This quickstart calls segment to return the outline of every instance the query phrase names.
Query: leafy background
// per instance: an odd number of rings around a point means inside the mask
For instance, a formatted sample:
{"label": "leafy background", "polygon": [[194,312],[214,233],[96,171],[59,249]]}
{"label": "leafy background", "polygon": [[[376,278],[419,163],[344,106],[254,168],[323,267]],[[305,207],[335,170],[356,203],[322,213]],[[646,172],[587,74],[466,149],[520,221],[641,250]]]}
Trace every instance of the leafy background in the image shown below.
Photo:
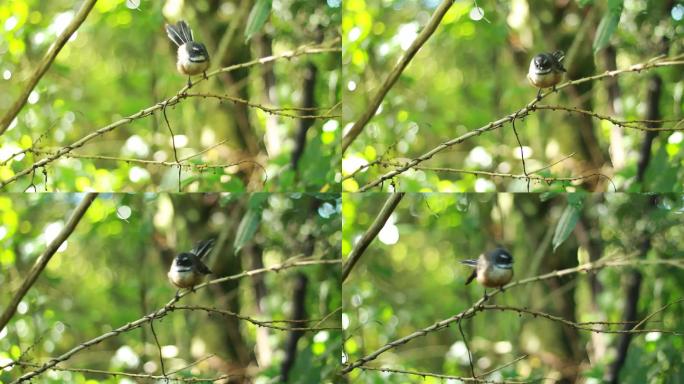
{"label": "leafy background", "polygon": [[[225,246],[206,260],[215,277],[231,275],[260,267],[277,265],[299,256],[329,259],[339,259],[341,200],[337,195],[237,194],[116,194],[98,196],[63,247],[53,258],[19,305],[18,311],[0,335],[0,366],[12,359],[39,364],[65,352],[81,343],[143,316],[163,306],[172,298],[176,290],[167,280],[166,273],[176,252],[189,249],[202,239],[226,236]],[[258,329],[252,324],[229,317],[211,316],[201,312],[176,311],[153,324],[162,347],[176,351],[165,359],[166,371],[182,367],[210,354],[215,356],[183,372],[186,377],[209,377],[248,370],[253,377],[250,382],[268,382],[278,377],[289,332],[266,329],[265,345],[256,346]],[[292,319],[293,287],[302,273],[308,280],[305,307],[309,319],[320,319],[342,306],[338,265],[330,264],[284,270],[213,286],[182,298],[179,305],[197,305],[225,309],[260,320]],[[82,195],[76,194],[0,195],[0,308],[5,307],[39,254],[62,227]],[[109,339],[75,355],[60,366],[160,375],[159,352],[148,326]],[[319,382],[332,375],[340,365],[341,331],[317,331],[307,333],[300,339],[290,383]],[[50,370],[36,379],[37,383],[70,382],[107,383],[134,382],[122,377]],[[0,382],[7,383],[21,375],[20,368],[0,371]],[[267,347],[273,355],[270,365],[257,367],[255,354],[264,354]],[[339,327],[339,312],[322,326]]]}
{"label": "leafy background", "polygon": [[[681,1],[592,1],[574,1],[517,0],[513,1],[459,1],[454,3],[435,32],[412,60],[383,101],[378,112],[343,156],[343,175],[349,175],[363,165],[381,159],[386,162],[405,163],[446,141],[517,111],[535,97],[537,90],[529,86],[526,75],[530,61],[535,54],[560,49],[566,52],[567,79],[576,79],[605,72],[609,61],[615,61],[620,69],[663,54],[674,56],[682,53],[684,6]],[[683,132],[660,132],[649,149],[653,155],[643,179],[637,179],[637,166],[646,132],[616,127],[610,123],[575,114],[544,110],[516,122],[516,126],[525,151],[526,169],[531,171],[553,163],[572,153],[576,155],[540,173],[545,176],[574,177],[599,172],[611,178],[613,185],[603,178],[591,178],[575,182],[531,183],[531,191],[579,190],[604,191],[681,191],[684,180]],[[441,1],[383,1],[348,0],[343,3],[343,51],[344,101],[343,120],[348,128],[361,115],[396,62],[423,27]],[[659,99],[660,119],[681,120],[683,115],[681,65],[617,77],[617,93],[612,94],[610,79],[567,88],[544,99],[542,103],[582,108],[623,120],[647,119],[648,90],[657,75],[663,81]],[[477,136],[440,153],[421,165],[464,170],[522,174],[520,150],[511,126],[507,124],[503,128]],[[436,192],[527,191],[526,181],[498,177],[411,169],[395,179],[398,191]],[[352,192],[394,168],[375,166],[343,181],[343,190]],[[474,4],[482,8],[484,20]]]}
{"label": "leafy background", "polygon": [[[187,79],[175,71],[176,48],[166,36],[164,25],[185,18],[193,29],[196,39],[205,43],[212,57],[210,70],[292,50],[306,44],[329,43],[338,38],[341,13],[339,2],[314,2],[299,0],[243,2],[239,1],[143,2],[110,0],[98,2],[72,41],[65,46],[33,92],[12,126],[0,139],[0,179],[5,180],[44,157],[44,151],[53,152],[100,128],[173,96],[186,84]],[[181,187],[183,191],[334,191],[340,188],[334,181],[339,168],[338,144],[340,132],[338,118],[316,119],[304,135],[303,154],[295,167],[291,164],[302,119],[274,115],[236,103],[194,97],[166,110],[175,135],[179,158],[192,155],[223,141],[221,145],[191,160],[196,168],[183,170]],[[152,116],[136,120],[100,137],[74,152],[91,158],[63,158],[7,186],[5,190],[88,191],[178,191],[178,168],[98,158],[92,156],[174,162],[170,133],[160,112]],[[278,60],[268,65],[258,65],[214,77],[193,87],[190,91],[234,96],[268,107],[302,107],[306,87],[313,87],[313,107],[324,108],[312,114],[324,114],[339,101],[340,58],[338,52]],[[74,1],[4,1],[0,6],[0,113],[4,114],[48,48],[76,12]],[[242,160],[251,161],[231,167],[202,169],[201,165],[232,164]],[[43,152],[34,151],[5,162],[11,155],[28,148]],[[217,50],[222,41],[228,42],[223,56],[218,58]],[[339,107],[326,114],[339,115]]]}
{"label": "leafy background", "polygon": [[[684,199],[679,195],[653,196],[625,194],[406,194],[343,285],[345,348],[346,360],[351,363],[392,341],[470,308],[484,293],[478,284],[463,285],[472,270],[458,262],[476,256],[500,243],[514,256],[514,279],[518,280],[578,265],[602,257],[683,260]],[[477,374],[493,369],[524,355],[528,356],[488,378],[492,380],[528,380],[547,378],[549,382],[576,382],[599,383],[615,358],[619,335],[580,331],[543,318],[506,311],[486,311],[462,322]],[[684,292],[684,270],[668,265],[643,265],[636,268],[607,268],[594,273],[579,273],[510,288],[493,298],[495,304],[508,305],[541,311],[573,321],[621,321],[628,301],[637,300],[638,321],[668,303],[675,303],[651,319],[646,328],[681,332],[684,325]],[[382,354],[368,366],[471,377],[464,341],[455,323],[440,331],[428,333]],[[671,383],[684,381],[684,344],[681,336],[653,332],[633,336],[628,350],[627,361],[617,383]],[[342,253],[346,255],[373,221],[388,194],[344,194]],[[353,383],[442,383],[436,378],[356,370],[349,374]],[[627,291],[633,274],[641,274],[641,284],[634,294]],[[644,255],[640,253],[648,239],[650,247]]]}

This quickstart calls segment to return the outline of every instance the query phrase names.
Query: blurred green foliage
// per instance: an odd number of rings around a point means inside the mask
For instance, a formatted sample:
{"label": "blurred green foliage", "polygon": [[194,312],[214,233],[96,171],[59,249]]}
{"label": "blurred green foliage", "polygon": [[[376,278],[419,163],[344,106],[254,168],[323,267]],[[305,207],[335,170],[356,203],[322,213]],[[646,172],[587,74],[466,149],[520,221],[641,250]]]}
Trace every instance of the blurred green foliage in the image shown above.
{"label": "blurred green foliage", "polygon": [[[343,321],[346,361],[353,362],[390,342],[448,318],[472,306],[483,294],[483,288],[477,284],[463,285],[472,271],[461,260],[473,258],[497,245],[505,246],[514,256],[514,281],[579,265],[582,254],[590,253],[593,257],[663,259],[684,260],[684,197],[660,195],[653,206],[651,196],[623,194],[500,194],[407,194],[345,282]],[[563,378],[575,383],[591,377],[601,379],[615,357],[615,348],[619,335],[581,331],[544,318],[507,311],[484,311],[462,322],[477,374],[496,368],[524,355],[528,357],[490,376],[493,380],[508,379],[532,380],[544,377],[554,382]],[[627,296],[624,287],[630,273],[638,269],[642,276],[637,316],[640,320],[668,303],[674,303],[653,317],[643,328],[681,332],[684,325],[684,276],[684,270],[673,266],[652,264],[635,267],[612,267],[589,273],[578,273],[513,287],[491,299],[494,303],[541,311],[576,322],[599,321],[621,321]],[[456,325],[452,323],[448,328],[419,337],[386,352],[366,365],[372,366],[470,377],[470,369],[465,345]],[[684,343],[681,335],[652,332],[633,336],[620,382],[675,383],[684,378]],[[342,251],[345,256],[372,222],[388,195],[379,193],[344,194]],[[353,383],[442,383],[436,378],[356,370],[349,374]],[[567,207],[580,210],[580,216],[566,240],[554,252],[552,240]],[[647,238],[651,242],[646,255],[639,254]]]}
{"label": "blurred green foliage", "polygon": [[[435,32],[421,48],[384,99],[378,111],[343,156],[343,175],[349,175],[364,165],[379,159],[387,163],[402,164],[427,152],[444,142],[486,125],[520,109],[535,97],[537,90],[529,85],[526,76],[531,58],[539,52],[565,51],[566,81],[605,72],[609,55],[608,47],[593,53],[593,41],[602,18],[619,19],[620,23],[612,33],[602,32],[602,43],[614,50],[617,68],[626,68],[664,54],[672,56],[682,53],[684,6],[680,3],[649,0],[627,2],[622,10],[622,1],[572,1],[517,0],[483,2],[455,1]],[[641,182],[636,178],[639,154],[646,132],[633,129],[621,129],[608,122],[572,113],[543,110],[515,122],[525,154],[526,168],[529,172],[557,162],[569,155],[575,155],[538,174],[550,177],[576,177],[599,172],[611,178],[614,185],[605,179],[591,178],[575,182],[531,183],[531,191],[566,190],[680,192],[684,183],[683,132],[659,132],[653,144],[653,156],[647,172],[654,175]],[[344,2],[342,29],[343,36],[344,122],[349,125],[359,118],[401,56],[428,21],[440,1],[381,1],[350,0]],[[577,107],[621,120],[646,120],[648,87],[654,75],[659,75],[663,83],[659,105],[662,119],[675,119],[663,125],[673,127],[684,115],[682,66],[673,66],[646,72],[625,74],[617,77],[618,93],[613,97],[609,96],[610,79],[566,88],[542,100],[541,104]],[[523,175],[519,144],[509,123],[502,128],[475,136],[436,155],[420,166]],[[420,192],[456,192],[527,191],[525,180],[433,170],[410,170],[395,178],[398,190]],[[374,165],[343,182],[343,190],[353,192],[395,167]]]}
{"label": "blurred green foliage", "polygon": [[[338,38],[341,13],[339,4],[292,0],[279,1],[249,41],[245,39],[246,20],[254,2],[205,0],[189,2],[162,1],[142,2],[138,8],[128,8],[133,2],[113,0],[98,2],[72,40],[66,44],[37,86],[10,129],[0,139],[0,180],[6,180],[52,153],[101,128],[173,96],[186,84],[187,78],[176,72],[176,48],[166,36],[163,25],[185,18],[193,29],[196,40],[206,44],[212,60],[210,70],[296,49],[300,46],[332,42]],[[182,169],[181,182],[182,191],[337,191],[339,124],[336,118],[318,118],[307,132],[304,152],[296,170],[290,164],[301,119],[271,114],[242,104],[208,98],[191,97],[165,110],[174,133],[179,160],[191,156],[224,141],[221,145],[191,159],[194,169]],[[161,111],[152,116],[137,119],[99,137],[72,152],[80,157],[64,157],[6,186],[5,190],[74,191],[178,191],[178,167],[124,161],[130,159],[174,162],[174,156],[170,133]],[[271,64],[260,64],[216,76],[191,88],[190,93],[210,93],[241,98],[252,103],[274,108],[296,108],[302,106],[308,65],[313,64],[317,70],[314,87],[314,110],[310,115],[339,114],[339,108],[330,109],[340,101],[340,61],[338,51],[277,60]],[[13,1],[0,3],[0,113],[5,113],[56,37],[73,17],[76,4],[71,1]],[[221,168],[207,168],[203,166],[236,163],[243,160],[248,162]],[[29,148],[42,152],[31,151],[2,163],[14,154]],[[226,54],[217,57],[221,46]],[[298,111],[285,111],[296,116]]]}
{"label": "blurred green foliage", "polygon": [[[281,194],[264,194],[260,213],[262,221],[237,253],[232,245],[241,218],[250,208],[250,196],[239,194],[105,194],[98,197],[62,248],[52,259],[22,301],[7,327],[0,332],[0,367],[12,360],[40,364],[84,342],[159,309],[172,298],[176,290],[167,280],[166,273],[176,252],[191,249],[198,240],[215,237],[220,248],[205,260],[216,278],[258,268],[278,265],[297,257],[338,259],[341,240],[341,199],[339,195]],[[178,310],[153,323],[162,349],[172,351],[165,361],[166,371],[183,367],[212,353],[216,356],[183,371],[181,375],[189,377],[212,377],[228,373],[248,373],[261,381],[279,376],[289,332],[267,329],[260,345],[256,346],[258,328],[253,324],[232,318]],[[336,263],[281,270],[208,287],[182,298],[179,305],[195,305],[225,309],[259,320],[286,320],[292,317],[293,286],[300,273],[308,278],[305,306],[308,319],[321,319],[341,307],[340,268]],[[5,307],[46,245],[62,227],[82,196],[78,194],[4,194],[0,199],[0,310]],[[159,352],[149,325],[109,339],[75,355],[60,366],[160,375]],[[310,383],[332,377],[339,364],[342,342],[340,330],[305,332],[299,343],[290,383]],[[33,381],[37,383],[70,382],[115,383],[125,379],[104,375],[49,370]],[[0,383],[6,383],[33,369],[16,367],[0,372]],[[257,367],[255,354],[262,356],[268,351],[272,354],[270,365]],[[340,311],[319,326],[340,327]],[[316,375],[317,381],[296,379]]]}

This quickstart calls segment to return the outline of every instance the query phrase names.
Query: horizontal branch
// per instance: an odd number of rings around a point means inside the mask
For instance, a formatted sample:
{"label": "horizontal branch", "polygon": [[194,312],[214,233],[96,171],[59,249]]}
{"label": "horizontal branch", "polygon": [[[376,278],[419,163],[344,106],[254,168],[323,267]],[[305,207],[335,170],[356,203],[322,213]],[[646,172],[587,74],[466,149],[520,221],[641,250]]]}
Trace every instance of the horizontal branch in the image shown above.
{"label": "horizontal branch", "polygon": [[598,270],[608,267],[619,267],[643,265],[667,265],[684,269],[684,260],[658,259],[649,260],[637,259],[602,259],[597,261],[580,265],[576,267],[555,271],[545,274],[528,278],[510,283],[503,287],[490,292],[487,296],[480,299],[469,308],[455,315],[386,344],[373,352],[356,360],[356,361],[347,365],[342,369],[341,373],[346,374],[359,367],[364,365],[370,361],[374,360],[382,354],[387,351],[409,342],[414,339],[445,328],[451,324],[460,320],[473,317],[477,312],[481,310],[485,302],[505,290],[507,291],[512,288],[530,283],[587,271]]}
{"label": "horizontal branch", "polygon": [[[168,377],[179,371],[169,372],[166,376],[160,375],[153,375],[115,371],[111,371],[83,368],[59,367],[55,366],[50,368],[49,370],[73,372],[102,375],[126,377],[149,380],[156,380],[160,381],[165,380],[169,380],[187,383],[194,383],[215,382],[235,378],[241,378],[247,376],[244,374],[225,374],[214,377]],[[15,362],[16,365],[33,368],[40,368],[40,365],[36,364],[18,361],[20,362]]]}
{"label": "horizontal branch", "polygon": [[269,107],[236,97],[227,95],[222,95],[211,93],[187,93],[185,97],[213,98],[221,100],[224,100],[245,105],[249,107],[259,109],[269,114],[277,115],[285,117],[300,119],[306,118],[307,119],[325,119],[340,118],[341,115],[332,114],[310,115],[305,115],[288,113],[284,111],[306,112],[330,109],[328,108],[293,108],[295,107],[281,108]]}
{"label": "horizontal branch", "polygon": [[[530,172],[527,175],[523,174],[515,174],[495,172],[459,169],[439,167],[413,166],[412,169],[417,170],[423,170],[437,172],[442,172],[494,177],[508,178],[525,180],[543,182],[548,184],[552,184],[556,182],[569,182],[580,181],[596,177],[607,179],[613,187],[614,191],[617,192],[617,188],[610,177],[602,173],[598,172],[579,176],[569,177],[555,177],[535,175],[532,174],[540,171]],[[380,162],[380,164],[390,166],[401,167],[403,164]]]}
{"label": "horizontal branch", "polygon": [[520,384],[537,382],[541,379],[532,379],[527,381],[515,380],[504,380],[500,379],[492,380],[478,378],[438,374],[430,372],[411,371],[398,369],[369,367],[364,365],[359,367],[359,369],[367,371],[374,371],[403,374],[417,376],[424,378],[428,377],[432,377],[443,380],[457,380],[470,383],[505,384]]}
{"label": "horizontal branch", "polygon": [[[14,384],[26,381],[57,365],[57,364],[67,360],[77,353],[85,349],[118,335],[138,328],[156,319],[162,318],[175,309],[174,304],[191,292],[185,291],[176,296],[163,307],[141,318],[126,324],[106,333],[82,343],[63,354],[57,357],[51,359],[39,368],[23,375],[11,383]],[[195,290],[206,288],[207,286],[237,280],[246,277],[271,272],[278,272],[282,270],[299,267],[318,265],[337,264],[341,263],[340,259],[332,260],[312,260],[290,261],[275,266],[246,271],[238,274],[215,279],[196,286]]]}
{"label": "horizontal branch", "polygon": [[[185,159],[180,159],[178,163],[167,161],[161,161],[111,156],[70,153],[61,156],[65,158],[73,158],[95,160],[115,161],[134,164],[159,166],[168,167],[178,167],[198,171],[203,171],[209,169],[220,169],[227,168],[244,164],[251,164],[256,166],[259,168],[267,175],[265,167],[256,161],[252,160],[241,160],[234,163],[216,164],[190,163]],[[31,150],[30,153],[43,154],[48,155],[53,154],[53,152],[41,150]]]}
{"label": "horizontal branch", "polygon": [[[638,323],[631,329],[612,330],[599,327],[591,327],[584,324],[567,320],[561,317],[552,315],[545,312],[510,306],[498,305],[483,305],[480,309],[485,310],[513,311],[522,314],[528,314],[536,317],[539,316],[571,327],[580,330],[598,333],[629,334],[633,334],[655,332],[678,335],[684,335],[684,333],[673,331],[658,329],[635,329],[653,315],[648,316],[643,321]],[[670,305],[684,301],[684,298],[668,304],[665,307],[669,307]],[[623,325],[619,323],[608,323],[604,322],[603,325],[611,324],[612,325]],[[659,310],[654,313],[660,312],[660,308]]]}
{"label": "horizontal branch", "polygon": [[272,321],[261,321],[231,311],[200,306],[182,306],[174,305],[173,308],[178,310],[201,311],[232,317],[249,322],[259,327],[270,328],[275,330],[288,331],[310,331],[333,330],[341,331],[342,330],[341,326],[335,327],[286,327],[274,325],[273,322],[293,323],[302,322],[302,320],[298,320],[290,321],[286,320]]}
{"label": "horizontal branch", "polygon": [[[683,119],[650,120],[646,119],[638,120],[619,120],[607,115],[603,115],[595,112],[575,107],[567,107],[559,105],[536,105],[534,109],[539,110],[564,111],[571,113],[576,113],[590,116],[597,119],[608,121],[615,125],[625,128],[643,131],[680,131],[684,130],[684,126],[682,126]],[[655,127],[641,126],[638,124],[648,124],[651,123],[677,123],[672,127]]]}

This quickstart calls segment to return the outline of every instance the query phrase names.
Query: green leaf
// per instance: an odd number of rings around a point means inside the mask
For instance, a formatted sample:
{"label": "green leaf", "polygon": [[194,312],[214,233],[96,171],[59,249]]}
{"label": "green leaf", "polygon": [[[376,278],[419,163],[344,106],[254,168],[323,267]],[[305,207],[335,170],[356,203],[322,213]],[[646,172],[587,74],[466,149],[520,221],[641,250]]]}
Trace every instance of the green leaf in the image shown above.
{"label": "green leaf", "polygon": [[236,254],[240,251],[242,247],[254,237],[260,223],[264,204],[269,194],[264,193],[255,193],[250,198],[248,205],[248,211],[242,219],[238,227],[233,247]]}
{"label": "green leaf", "polygon": [[553,250],[554,252],[569,236],[572,232],[579,218],[581,209],[581,205],[569,203],[566,207],[557,224],[555,230],[552,240]]}
{"label": "green leaf", "polygon": [[623,0],[609,0],[608,5],[608,13],[604,15],[599,25],[593,44],[594,53],[605,47],[608,43],[610,38],[615,31],[619,23],[621,14],[623,9]]}
{"label": "green leaf", "polygon": [[262,28],[270,13],[272,6],[272,0],[258,0],[254,6],[251,11],[247,21],[247,25],[245,29],[245,39],[246,41],[250,40],[252,36],[256,33]]}

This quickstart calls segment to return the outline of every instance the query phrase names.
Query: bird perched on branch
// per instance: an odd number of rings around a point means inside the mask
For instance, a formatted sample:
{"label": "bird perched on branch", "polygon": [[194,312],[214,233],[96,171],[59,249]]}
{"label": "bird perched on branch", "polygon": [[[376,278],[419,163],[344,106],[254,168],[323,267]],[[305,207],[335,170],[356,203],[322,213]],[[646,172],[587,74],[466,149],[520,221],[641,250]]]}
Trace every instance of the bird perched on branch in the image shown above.
{"label": "bird perched on branch", "polygon": [[213,247],[214,243],[214,239],[209,239],[200,242],[190,251],[181,253],[176,256],[167,275],[170,281],[179,289],[176,294],[177,297],[181,288],[187,288],[194,289],[194,286],[201,282],[204,276],[211,273],[210,269],[200,260],[209,253]]}
{"label": "bird perched on branch", "polygon": [[166,31],[169,38],[178,46],[177,55],[177,69],[179,73],[188,76],[188,88],[191,87],[190,76],[202,73],[206,79],[206,71],[209,66],[210,58],[206,48],[204,44],[194,41],[192,30],[185,21],[181,20],[175,26],[166,24]]}
{"label": "bird perched on branch", "polygon": [[[506,250],[500,247],[482,254],[476,259],[472,259],[462,260],[461,263],[474,268],[472,273],[464,284],[468,285],[472,280],[476,279],[482,286],[491,288],[502,287],[506,284],[511,281],[513,274],[513,256]],[[485,289],[485,298],[487,297]]]}
{"label": "bird perched on branch", "polygon": [[555,92],[555,87],[561,80],[564,72],[567,72],[562,63],[564,56],[564,52],[559,50],[552,53],[541,53],[537,55],[531,60],[527,76],[530,84],[538,88],[537,100],[541,99],[541,95],[542,89],[552,87]]}

